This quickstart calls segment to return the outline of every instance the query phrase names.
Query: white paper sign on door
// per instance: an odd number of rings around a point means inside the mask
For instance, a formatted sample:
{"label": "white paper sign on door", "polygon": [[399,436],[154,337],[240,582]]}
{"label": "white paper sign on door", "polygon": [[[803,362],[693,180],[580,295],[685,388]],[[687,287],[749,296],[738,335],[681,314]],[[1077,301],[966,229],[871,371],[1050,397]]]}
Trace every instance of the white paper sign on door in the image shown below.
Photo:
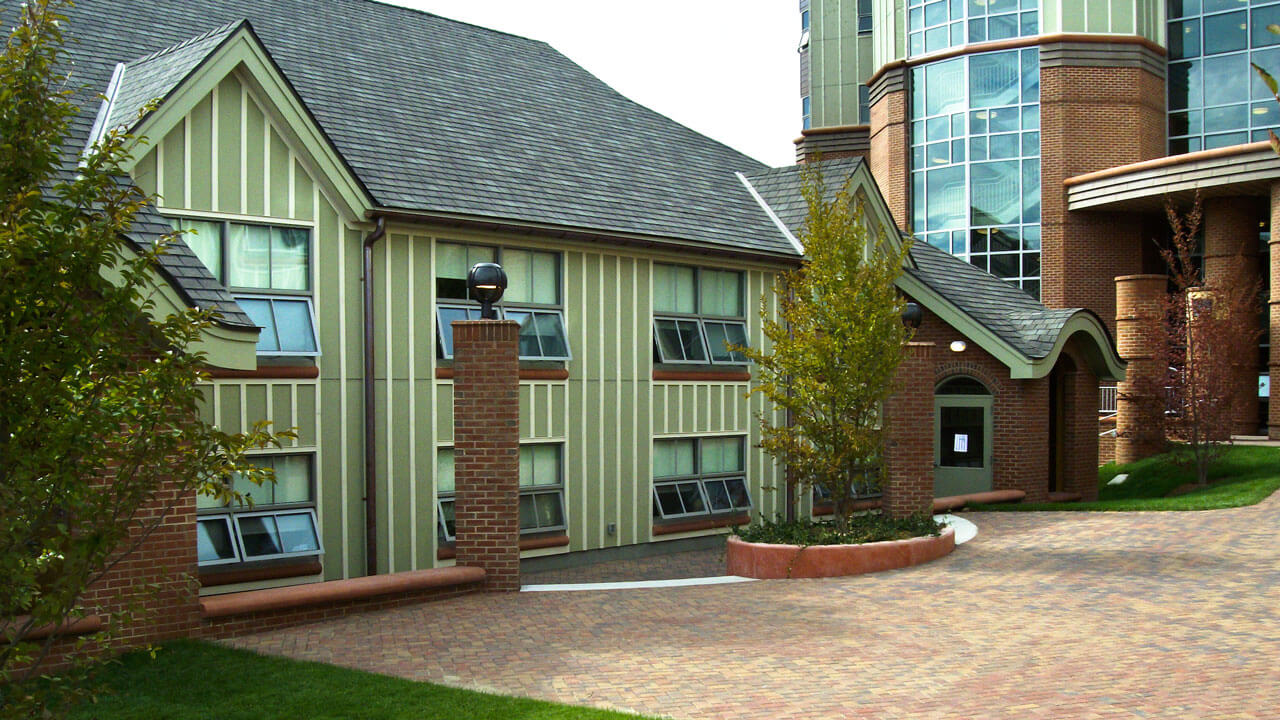
{"label": "white paper sign on door", "polygon": [[954,445],[953,452],[963,453],[968,451],[968,438],[967,434],[956,434],[954,437]]}

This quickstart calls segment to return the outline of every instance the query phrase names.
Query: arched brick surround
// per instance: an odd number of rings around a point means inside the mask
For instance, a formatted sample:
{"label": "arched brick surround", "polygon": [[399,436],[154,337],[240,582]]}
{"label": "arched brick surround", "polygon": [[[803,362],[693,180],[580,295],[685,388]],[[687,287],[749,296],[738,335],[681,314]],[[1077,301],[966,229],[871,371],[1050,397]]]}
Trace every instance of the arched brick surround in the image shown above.
{"label": "arched brick surround", "polygon": [[[950,377],[967,375],[981,381],[993,392],[993,490],[1024,490],[1028,503],[1048,500],[1049,443],[1049,379],[1017,380],[1009,378],[1009,368],[934,314],[926,311],[924,320],[915,337],[919,341],[934,342],[938,348],[932,381],[935,387]],[[953,340],[963,340],[967,347],[961,354],[948,349]]]}

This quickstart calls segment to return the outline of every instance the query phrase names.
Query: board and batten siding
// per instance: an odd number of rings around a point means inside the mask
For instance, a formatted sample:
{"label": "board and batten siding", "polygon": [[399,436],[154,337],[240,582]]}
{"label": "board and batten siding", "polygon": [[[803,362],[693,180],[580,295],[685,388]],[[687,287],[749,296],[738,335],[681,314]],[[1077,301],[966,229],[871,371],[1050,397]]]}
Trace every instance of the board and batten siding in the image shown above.
{"label": "board and batten siding", "polygon": [[210,386],[213,392],[207,415],[226,431],[238,431],[259,420],[269,420],[275,430],[297,427],[300,439],[283,450],[314,453],[316,507],[325,553],[323,560],[327,580],[363,574],[363,541],[361,392],[360,243],[365,231],[355,227],[351,218],[342,218],[302,156],[286,142],[267,104],[233,73],[224,80],[136,162],[132,175],[142,190],[158,195],[158,207],[165,216],[283,224],[312,229],[312,290],[321,354],[316,360],[321,376],[315,380],[217,380]]}
{"label": "board and batten siding", "polygon": [[[761,396],[746,397],[748,382],[655,382],[652,378],[652,269],[655,261],[744,271],[749,338],[761,339],[758,299],[772,284],[775,267],[676,254],[537,241],[529,238],[396,223],[374,247],[375,395],[379,574],[438,566],[436,533],[436,453],[452,443],[452,380],[437,377],[435,267],[439,243],[450,242],[560,252],[561,294],[572,357],[568,379],[521,381],[521,441],[563,444],[562,460],[568,547],[530,551],[535,555],[651,542],[652,450],[655,437],[738,435],[747,437],[747,477],[755,511],[771,516],[783,510],[781,474],[760,450],[756,414],[766,407]],[[364,542],[361,247],[370,225],[342,216],[303,154],[289,145],[268,105],[232,74],[136,162],[134,178],[145,191],[159,195],[159,209],[168,216],[299,225],[313,229],[312,284],[321,354],[318,380],[220,379],[211,383],[208,417],[230,432],[267,419],[278,429],[299,427],[298,444],[284,451],[314,452],[317,511],[325,552],[323,563],[326,580],[364,575]]]}

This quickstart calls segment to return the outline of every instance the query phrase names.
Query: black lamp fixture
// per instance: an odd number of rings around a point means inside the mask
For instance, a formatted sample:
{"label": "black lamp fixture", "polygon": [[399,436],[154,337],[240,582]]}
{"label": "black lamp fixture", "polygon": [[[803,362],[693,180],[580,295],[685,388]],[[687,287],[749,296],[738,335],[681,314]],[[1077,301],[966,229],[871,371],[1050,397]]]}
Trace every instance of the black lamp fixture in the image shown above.
{"label": "black lamp fixture", "polygon": [[471,268],[468,274],[467,282],[471,297],[481,302],[481,319],[496,320],[498,315],[492,305],[501,299],[508,284],[508,280],[505,272],[500,265],[493,263],[478,263]]}
{"label": "black lamp fixture", "polygon": [[914,301],[906,303],[902,312],[901,318],[904,325],[914,330],[919,328],[923,319],[923,311],[921,306]]}

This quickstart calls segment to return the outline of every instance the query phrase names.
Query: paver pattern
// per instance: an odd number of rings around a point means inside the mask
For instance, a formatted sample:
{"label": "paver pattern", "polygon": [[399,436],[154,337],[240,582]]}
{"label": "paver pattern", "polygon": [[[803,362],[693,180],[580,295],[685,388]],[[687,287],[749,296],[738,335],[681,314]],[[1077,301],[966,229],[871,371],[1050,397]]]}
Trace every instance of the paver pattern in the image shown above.
{"label": "paver pattern", "polygon": [[826,580],[775,581],[670,589],[472,596],[241,638],[228,643],[253,650],[477,689],[682,718],[1280,718],[1280,555],[1275,538],[1280,524],[1280,496],[1252,508],[1196,513],[1045,513],[971,514],[980,535],[949,556],[931,564],[883,574]]}
{"label": "paver pattern", "polygon": [[726,566],[725,552],[722,546],[716,549],[688,551],[636,559],[632,559],[522,574],[522,584],[566,584],[608,582],[621,582],[691,578],[724,575]]}

